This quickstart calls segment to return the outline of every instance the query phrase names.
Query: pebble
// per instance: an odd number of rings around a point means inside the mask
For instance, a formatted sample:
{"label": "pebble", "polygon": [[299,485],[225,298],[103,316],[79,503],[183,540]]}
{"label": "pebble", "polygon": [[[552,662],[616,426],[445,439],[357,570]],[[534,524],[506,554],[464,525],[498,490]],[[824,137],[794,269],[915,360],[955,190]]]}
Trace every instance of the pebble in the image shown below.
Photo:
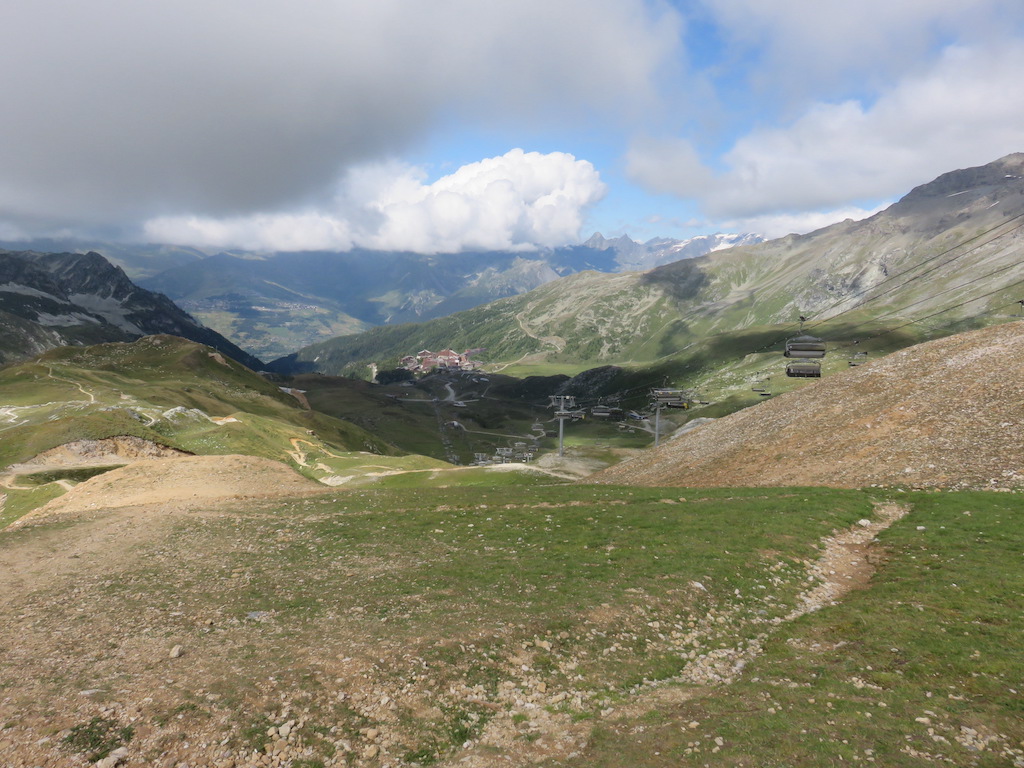
{"label": "pebble", "polygon": [[112,751],[108,756],[101,759],[95,763],[95,768],[115,768],[123,763],[128,758],[128,749],[121,747]]}

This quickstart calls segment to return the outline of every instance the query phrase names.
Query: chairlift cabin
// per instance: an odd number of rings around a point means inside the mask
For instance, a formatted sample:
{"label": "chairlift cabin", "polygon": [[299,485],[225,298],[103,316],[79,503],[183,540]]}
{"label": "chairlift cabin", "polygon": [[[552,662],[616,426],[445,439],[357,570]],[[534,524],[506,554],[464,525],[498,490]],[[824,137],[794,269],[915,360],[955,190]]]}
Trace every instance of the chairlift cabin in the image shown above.
{"label": "chairlift cabin", "polygon": [[821,370],[820,363],[814,362],[792,362],[787,364],[786,373],[787,377],[806,378],[821,378]]}
{"label": "chairlift cabin", "polygon": [[825,357],[826,351],[826,344],[822,339],[808,335],[801,335],[788,340],[785,347],[784,356],[788,358],[805,359],[819,359]]}
{"label": "chairlift cabin", "polygon": [[652,390],[652,398],[656,408],[666,407],[673,408],[688,408],[689,404],[685,393],[681,389],[667,388],[657,388]]}

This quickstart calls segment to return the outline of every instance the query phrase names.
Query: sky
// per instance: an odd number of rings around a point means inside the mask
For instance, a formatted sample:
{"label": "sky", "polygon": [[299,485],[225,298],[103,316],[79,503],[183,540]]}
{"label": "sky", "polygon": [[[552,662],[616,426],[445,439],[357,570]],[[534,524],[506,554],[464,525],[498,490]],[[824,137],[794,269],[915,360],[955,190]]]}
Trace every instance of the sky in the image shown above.
{"label": "sky", "polygon": [[1024,150],[1024,4],[1018,0],[316,0],[32,0],[0,4],[0,35],[6,60],[0,76],[0,240],[72,236],[263,251],[367,248],[432,253],[471,250],[525,250],[578,243],[598,231],[607,236],[684,238],[717,232],[752,232],[774,237],[867,216],[942,173]]}

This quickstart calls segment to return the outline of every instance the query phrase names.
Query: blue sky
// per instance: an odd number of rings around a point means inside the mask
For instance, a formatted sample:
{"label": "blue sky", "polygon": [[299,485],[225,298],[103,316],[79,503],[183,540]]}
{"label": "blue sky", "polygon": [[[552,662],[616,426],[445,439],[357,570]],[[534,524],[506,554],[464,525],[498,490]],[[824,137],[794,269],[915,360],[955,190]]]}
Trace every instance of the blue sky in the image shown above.
{"label": "blue sky", "polygon": [[89,0],[38,0],[0,6],[0,28],[8,61],[0,82],[6,118],[0,125],[0,238],[117,232],[122,238],[194,245],[206,249],[398,248],[426,252],[495,248],[522,250],[577,242],[591,234],[684,237],[715,232],[757,232],[773,237],[867,215],[941,173],[1024,150],[1024,4],[1016,0],[695,0],[313,0],[297,4],[268,0]]}

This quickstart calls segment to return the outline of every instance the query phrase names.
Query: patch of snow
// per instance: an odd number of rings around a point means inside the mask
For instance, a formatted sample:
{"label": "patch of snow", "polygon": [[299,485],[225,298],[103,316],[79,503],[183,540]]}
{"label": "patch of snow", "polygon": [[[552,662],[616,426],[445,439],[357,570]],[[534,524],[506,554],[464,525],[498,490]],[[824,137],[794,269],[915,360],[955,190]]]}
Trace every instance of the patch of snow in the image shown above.
{"label": "patch of snow", "polygon": [[143,330],[127,319],[128,310],[122,302],[112,297],[103,297],[92,294],[76,294],[69,297],[71,301],[85,309],[101,316],[113,325],[133,334],[145,335]]}
{"label": "patch of snow", "polygon": [[38,324],[47,327],[58,327],[79,325],[85,323],[99,325],[97,319],[91,316],[80,313],[72,313],[60,315],[53,315],[46,313],[39,313],[34,321]]}
{"label": "patch of snow", "polygon": [[0,292],[39,297],[51,299],[63,303],[64,299],[55,296],[40,290],[23,285],[14,283],[0,284]]}

